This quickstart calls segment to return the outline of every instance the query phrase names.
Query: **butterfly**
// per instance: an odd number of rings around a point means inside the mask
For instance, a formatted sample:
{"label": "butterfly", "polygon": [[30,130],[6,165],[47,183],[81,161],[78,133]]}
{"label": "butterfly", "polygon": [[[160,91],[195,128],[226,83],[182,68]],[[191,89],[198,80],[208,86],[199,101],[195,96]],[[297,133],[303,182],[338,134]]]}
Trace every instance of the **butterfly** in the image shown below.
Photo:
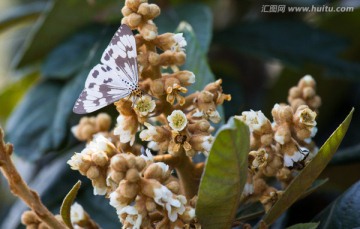
{"label": "butterfly", "polygon": [[85,86],[73,108],[74,113],[81,114],[90,113],[106,106],[127,96],[135,96],[139,97],[143,94],[138,85],[138,77],[137,54],[135,38],[131,30],[127,25],[123,24],[118,29],[112,38],[109,44],[103,53],[101,58],[101,62],[91,69],[85,82]]}

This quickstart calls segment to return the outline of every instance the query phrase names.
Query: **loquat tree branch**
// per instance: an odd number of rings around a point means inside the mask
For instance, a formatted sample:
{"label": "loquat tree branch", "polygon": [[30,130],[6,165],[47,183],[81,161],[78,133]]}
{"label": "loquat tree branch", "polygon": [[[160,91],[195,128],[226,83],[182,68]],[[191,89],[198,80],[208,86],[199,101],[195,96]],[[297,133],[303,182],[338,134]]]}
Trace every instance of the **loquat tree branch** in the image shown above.
{"label": "loquat tree branch", "polygon": [[50,211],[45,207],[41,201],[39,195],[35,191],[30,189],[20,175],[14,165],[11,159],[11,156],[13,152],[13,145],[8,143],[4,143],[4,133],[1,127],[0,130],[0,165],[1,171],[4,175],[8,182],[11,192],[16,196],[22,199],[36,214],[39,218],[51,228],[56,229],[63,229],[67,227],[60,223]]}

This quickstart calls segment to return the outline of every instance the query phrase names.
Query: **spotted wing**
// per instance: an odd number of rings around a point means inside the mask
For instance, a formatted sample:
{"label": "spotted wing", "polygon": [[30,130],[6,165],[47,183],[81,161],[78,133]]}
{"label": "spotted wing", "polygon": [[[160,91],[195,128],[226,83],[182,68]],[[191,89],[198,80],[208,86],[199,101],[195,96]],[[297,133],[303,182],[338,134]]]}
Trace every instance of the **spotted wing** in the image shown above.
{"label": "spotted wing", "polygon": [[131,92],[135,87],[128,81],[120,78],[116,76],[116,72],[108,66],[102,64],[98,64],[91,70],[89,74],[85,83],[85,87],[76,102],[73,109],[74,113],[82,114],[89,113],[95,111],[131,94]]}
{"label": "spotted wing", "polygon": [[119,27],[103,54],[101,60],[102,63],[107,65],[113,69],[117,72],[120,78],[124,78],[136,85],[138,84],[138,76],[137,55],[136,44],[134,36],[131,30],[127,25],[124,24]]}
{"label": "spotted wing", "polygon": [[74,106],[73,111],[79,114],[90,113],[131,94],[131,92],[137,88],[138,80],[138,74],[136,56],[136,46],[135,39],[130,28],[125,25],[121,25],[113,37],[103,54],[101,60],[102,64],[96,65],[90,72],[85,83],[85,88],[80,95]]}

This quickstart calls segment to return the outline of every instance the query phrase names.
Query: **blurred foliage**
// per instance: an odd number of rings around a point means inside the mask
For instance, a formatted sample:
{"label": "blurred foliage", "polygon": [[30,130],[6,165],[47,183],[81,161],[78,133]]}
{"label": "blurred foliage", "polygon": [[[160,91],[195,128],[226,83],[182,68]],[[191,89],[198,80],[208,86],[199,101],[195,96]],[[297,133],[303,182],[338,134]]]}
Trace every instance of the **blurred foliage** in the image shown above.
{"label": "blurred foliage", "polygon": [[[196,3],[186,0],[158,1],[163,13],[156,21],[160,33],[176,30],[183,33],[187,40],[187,61],[184,68],[195,72],[198,80],[192,90],[198,90],[216,77],[223,79],[224,91],[232,94],[233,100],[223,105],[226,118],[249,109],[261,109],[268,115],[274,103],[285,102],[288,90],[305,74],[312,74],[318,83],[318,90],[323,102],[318,119],[319,132],[316,139],[320,147],[353,107],[360,109],[360,8],[350,13],[261,13],[262,4],[310,5],[315,4],[340,4],[345,1],[312,0],[300,1],[201,0]],[[89,70],[99,59],[114,32],[118,28],[121,17],[120,11],[123,1],[110,0],[100,1],[53,0],[45,1],[23,0],[0,16],[0,33],[21,24],[31,28],[31,34],[20,34],[27,37],[24,45],[15,49],[16,57],[13,64],[18,68],[32,67],[36,70],[11,84],[0,92],[0,121],[8,120],[6,128],[8,140],[14,143],[17,155],[32,163],[35,168],[28,173],[30,186],[39,191],[46,206],[58,213],[62,200],[75,182],[81,177],[75,172],[69,170],[65,160],[82,147],[71,135],[70,129],[81,117],[72,113],[72,107],[81,90]],[[332,175],[327,183],[318,181],[304,193],[298,190],[296,197],[315,192],[327,197],[325,205],[335,202],[314,219],[317,212],[300,222],[295,218],[305,210],[291,207],[286,217],[280,217],[281,223],[292,228],[304,228],[295,223],[320,222],[319,228],[324,228],[328,225],[336,225],[346,218],[347,228],[359,226],[358,217],[354,217],[354,213],[359,212],[358,182],[346,192],[347,186],[342,185],[342,179],[360,180],[360,154],[359,145],[360,112],[355,112],[342,148],[336,153],[331,162],[331,167],[346,166],[353,169],[350,174]],[[91,185],[85,179],[76,199],[103,228],[118,228],[119,224],[114,209],[101,197],[93,197]],[[15,228],[19,226],[20,214],[26,207],[18,201],[11,206],[6,202],[0,206],[0,213],[9,208],[8,214],[0,218],[0,228]],[[236,215],[241,220],[257,219],[263,215],[263,208],[254,205],[239,208]],[[327,141],[324,155],[319,155],[321,163],[308,168],[315,171],[317,165],[320,172],[330,158],[336,147],[329,150]],[[101,110],[115,115],[113,106]],[[270,213],[265,217],[275,220]],[[237,194],[243,189],[239,184]],[[343,191],[343,196],[333,201]],[[317,224],[307,224],[309,229]],[[103,210],[107,214],[95,214]],[[211,174],[211,166],[206,173]]]}

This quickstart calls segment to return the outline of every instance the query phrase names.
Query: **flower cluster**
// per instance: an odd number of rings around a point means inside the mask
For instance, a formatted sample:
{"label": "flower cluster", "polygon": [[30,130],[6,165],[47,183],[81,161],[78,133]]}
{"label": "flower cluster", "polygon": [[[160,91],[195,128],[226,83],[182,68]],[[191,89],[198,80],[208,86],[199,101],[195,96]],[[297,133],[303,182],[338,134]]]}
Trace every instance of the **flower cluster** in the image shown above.
{"label": "flower cluster", "polygon": [[[68,162],[72,169],[77,170],[92,181],[95,195],[104,195],[115,209],[124,228],[182,228],[196,225],[195,210],[197,188],[204,163],[194,164],[191,159],[196,153],[203,153],[207,155],[210,150],[213,140],[212,133],[214,129],[211,123],[218,123],[221,118],[217,108],[222,102],[231,100],[231,96],[223,93],[221,85],[221,79],[207,85],[200,91],[187,95],[188,89],[196,80],[194,73],[186,70],[179,70],[179,66],[185,63],[186,58],[185,49],[187,43],[182,34],[167,33],[159,34],[153,19],[161,13],[159,7],[144,0],[126,0],[122,12],[124,16],[122,22],[128,25],[132,29],[136,29],[139,33],[135,35],[137,50],[139,74],[139,86],[142,92],[142,96],[131,99],[123,99],[115,103],[116,108],[119,113],[114,130],[109,132],[110,118],[102,114],[95,117],[83,118],[74,129],[75,136],[80,140],[88,142],[85,149],[73,156]],[[138,133],[141,140],[147,142],[148,149],[144,150],[143,146],[136,141]],[[103,122],[93,120],[109,120],[106,126]],[[149,149],[154,151],[159,155],[153,156]],[[176,169],[177,177],[170,175]],[[163,68],[168,68],[165,74]],[[185,177],[192,180],[181,179]]]}
{"label": "flower cluster", "polygon": [[252,111],[243,112],[241,116],[235,117],[246,123],[249,127],[251,133],[250,150],[248,158],[249,162],[249,169],[247,182],[243,194],[244,198],[255,200],[259,200],[264,206],[267,211],[277,199],[281,192],[265,183],[266,177],[275,177],[286,186],[294,177],[297,170],[301,170],[316,154],[318,150],[312,139],[315,135],[317,131],[316,122],[317,110],[321,104],[320,96],[316,95],[315,86],[315,80],[310,76],[306,74],[299,82],[297,86],[290,89],[288,99],[290,105],[284,104],[275,104],[271,112],[273,119],[273,123],[260,111]]}

